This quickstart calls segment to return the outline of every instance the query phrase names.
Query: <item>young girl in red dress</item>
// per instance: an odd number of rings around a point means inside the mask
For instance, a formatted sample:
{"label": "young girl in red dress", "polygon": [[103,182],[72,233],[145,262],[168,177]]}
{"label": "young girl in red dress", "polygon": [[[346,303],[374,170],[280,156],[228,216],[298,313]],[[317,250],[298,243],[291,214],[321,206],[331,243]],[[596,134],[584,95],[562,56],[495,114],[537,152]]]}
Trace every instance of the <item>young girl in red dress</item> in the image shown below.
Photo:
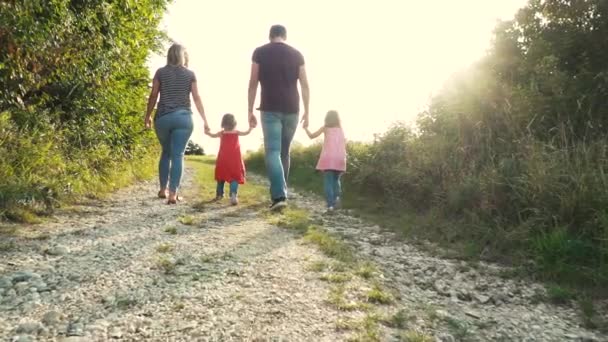
{"label": "young girl in red dress", "polygon": [[230,185],[230,202],[233,206],[238,204],[238,199],[237,195],[238,189],[238,184],[245,184],[245,167],[242,158],[240,149],[239,136],[244,136],[249,134],[252,130],[251,126],[247,131],[240,131],[236,130],[237,123],[233,114],[225,114],[222,119],[221,123],[222,131],[215,133],[205,132],[209,137],[220,138],[220,147],[216,161],[215,174],[215,180],[217,181],[216,200],[222,200],[224,193],[224,186],[227,181]]}

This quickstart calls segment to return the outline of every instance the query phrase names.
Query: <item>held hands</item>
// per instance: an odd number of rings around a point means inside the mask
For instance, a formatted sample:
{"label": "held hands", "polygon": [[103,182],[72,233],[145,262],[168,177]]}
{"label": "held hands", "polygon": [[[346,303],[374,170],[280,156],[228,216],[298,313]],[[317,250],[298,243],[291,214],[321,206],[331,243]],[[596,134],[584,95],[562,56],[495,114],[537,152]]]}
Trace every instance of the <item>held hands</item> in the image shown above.
{"label": "held hands", "polygon": [[250,129],[257,127],[257,119],[254,114],[253,112],[249,112],[248,118],[249,124]]}
{"label": "held hands", "polygon": [[308,129],[309,125],[309,116],[308,112],[305,112],[303,115],[301,120],[302,126],[304,129]]}

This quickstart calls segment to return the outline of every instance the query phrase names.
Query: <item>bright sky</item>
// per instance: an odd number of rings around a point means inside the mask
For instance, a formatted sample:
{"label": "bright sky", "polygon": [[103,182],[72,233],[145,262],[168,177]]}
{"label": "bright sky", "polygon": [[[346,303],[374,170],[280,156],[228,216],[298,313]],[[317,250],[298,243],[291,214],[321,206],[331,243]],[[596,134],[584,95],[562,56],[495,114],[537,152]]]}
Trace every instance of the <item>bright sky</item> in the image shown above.
{"label": "bright sky", "polygon": [[[212,130],[219,130],[221,116],[228,112],[235,114],[240,128],[245,130],[247,123],[247,89],[252,52],[258,46],[267,43],[268,31],[272,24],[284,24],[287,29],[287,42],[304,54],[311,91],[311,128],[316,129],[321,126],[327,109],[337,109],[340,113],[347,136],[350,140],[367,140],[382,132],[394,121],[414,122],[416,116],[428,103],[429,98],[453,72],[465,67],[481,57],[489,46],[497,19],[511,19],[517,10],[525,4],[527,0],[377,0],[373,1],[325,0],[296,1],[292,0],[245,0],[223,1],[176,0],[166,15],[162,26],[174,40],[186,45],[190,56],[190,68],[196,72],[203,101]],[[218,141],[203,135],[202,122],[196,113],[195,130],[192,139],[203,146],[208,154],[217,153]],[[262,141],[261,127],[241,139],[243,151],[258,148]],[[165,56],[157,56],[150,60],[151,73],[165,64]],[[294,140],[307,144],[309,140],[300,128]]]}

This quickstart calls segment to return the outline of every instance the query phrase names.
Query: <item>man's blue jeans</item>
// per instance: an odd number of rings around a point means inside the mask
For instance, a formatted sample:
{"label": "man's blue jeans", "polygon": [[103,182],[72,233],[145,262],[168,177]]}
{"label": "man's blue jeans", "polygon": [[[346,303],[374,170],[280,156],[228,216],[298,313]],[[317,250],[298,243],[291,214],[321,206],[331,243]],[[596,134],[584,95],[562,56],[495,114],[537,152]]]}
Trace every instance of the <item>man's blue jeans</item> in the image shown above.
{"label": "man's blue jeans", "polygon": [[287,195],[287,181],[289,173],[290,163],[290,148],[299,120],[299,115],[295,113],[262,112],[261,119],[264,137],[265,159],[267,172],[270,183],[270,192],[272,200],[286,199]]}
{"label": "man's blue jeans", "polygon": [[180,184],[183,170],[183,158],[185,149],[193,130],[193,124],[192,113],[187,110],[179,110],[163,115],[156,119],[155,124],[155,131],[161,145],[162,149],[161,157],[159,163],[159,179],[161,189],[165,189],[169,181],[169,191],[176,192]]}
{"label": "man's blue jeans", "polygon": [[340,179],[342,172],[338,171],[330,170],[326,170],[322,173],[324,173],[324,189],[326,197],[327,205],[329,207],[336,207],[337,198],[341,195],[341,183]]}

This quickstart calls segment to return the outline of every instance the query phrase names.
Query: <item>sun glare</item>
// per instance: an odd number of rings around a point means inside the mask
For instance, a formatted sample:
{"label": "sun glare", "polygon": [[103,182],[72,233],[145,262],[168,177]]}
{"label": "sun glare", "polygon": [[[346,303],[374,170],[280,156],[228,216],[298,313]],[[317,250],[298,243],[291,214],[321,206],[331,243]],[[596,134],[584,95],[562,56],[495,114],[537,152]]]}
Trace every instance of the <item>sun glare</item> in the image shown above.
{"label": "sun glare", "polygon": [[[394,121],[413,122],[417,114],[424,109],[430,97],[451,74],[480,58],[488,47],[496,21],[511,19],[517,9],[525,4],[525,0],[438,0],[416,1],[388,0],[354,2],[345,0],[301,2],[268,0],[220,2],[204,2],[197,0],[178,0],[170,8],[162,24],[171,38],[186,45],[191,57],[190,67],[196,72],[207,114],[213,129],[218,129],[221,115],[228,112],[234,113],[242,126],[246,124],[246,94],[251,57],[254,48],[267,42],[269,26],[276,23],[286,25],[288,32],[288,43],[299,49],[304,55],[311,86],[311,127],[321,125],[325,112],[331,108],[341,112],[345,129],[350,140],[366,140],[383,131]],[[208,153],[216,153],[218,142],[202,136],[202,122],[197,118],[193,139],[203,145]],[[242,140],[243,149],[257,149],[261,143],[261,129]],[[151,73],[164,64],[164,56],[156,56],[150,60]],[[300,129],[295,139],[302,143],[308,143],[308,139]]]}

